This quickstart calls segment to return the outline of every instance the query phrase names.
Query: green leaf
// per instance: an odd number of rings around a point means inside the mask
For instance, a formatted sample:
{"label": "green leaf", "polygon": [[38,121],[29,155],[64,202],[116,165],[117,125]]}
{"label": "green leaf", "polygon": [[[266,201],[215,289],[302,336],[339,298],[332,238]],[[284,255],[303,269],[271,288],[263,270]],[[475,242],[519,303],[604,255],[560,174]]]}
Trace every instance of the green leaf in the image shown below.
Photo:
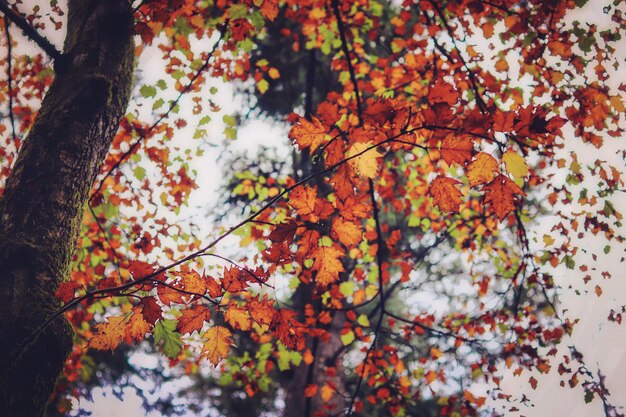
{"label": "green leaf", "polygon": [[138,166],[134,168],[133,173],[135,177],[139,180],[143,180],[144,179],[146,174],[146,170],[142,167]]}
{"label": "green leaf", "polygon": [[155,87],[147,85],[143,85],[140,89],[140,94],[144,97],[148,98],[156,96],[157,91]]}
{"label": "green leaf", "polygon": [[354,282],[350,281],[345,281],[347,282],[342,282],[339,287],[340,293],[346,297],[353,295],[354,291],[354,286],[355,288]]}
{"label": "green leaf", "polygon": [[264,94],[269,88],[269,84],[266,79],[261,79],[257,84],[257,88],[261,94]]}
{"label": "green leaf", "polygon": [[223,117],[223,121],[226,125],[231,127],[236,126],[237,122],[237,120],[235,116],[229,115],[224,115]]}
{"label": "green leaf", "polygon": [[182,343],[180,339],[181,334],[175,331],[177,323],[177,320],[160,320],[155,324],[154,331],[154,341],[156,346],[160,345],[165,355],[171,358],[176,358],[182,347]]}
{"label": "green leaf", "polygon": [[368,327],[370,326],[370,322],[367,316],[368,315],[362,314],[358,317],[357,322],[357,323],[363,327]]}
{"label": "green leaf", "polygon": [[341,340],[344,346],[346,346],[350,344],[355,340],[355,336],[353,332],[354,331],[348,331],[350,332],[341,335]]}

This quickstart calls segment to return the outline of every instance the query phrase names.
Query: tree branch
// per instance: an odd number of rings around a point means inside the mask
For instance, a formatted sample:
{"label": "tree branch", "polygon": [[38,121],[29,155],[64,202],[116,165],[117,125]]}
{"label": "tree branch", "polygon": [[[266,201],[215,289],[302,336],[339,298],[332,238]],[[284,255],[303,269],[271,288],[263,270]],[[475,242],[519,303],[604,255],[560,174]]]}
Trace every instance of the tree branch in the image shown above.
{"label": "tree branch", "polygon": [[6,0],[0,0],[0,10],[4,14],[5,18],[9,20],[21,29],[27,37],[38,45],[41,49],[45,51],[48,56],[54,60],[58,60],[62,56],[62,52],[57,49],[48,39],[43,36],[21,15],[7,4]]}

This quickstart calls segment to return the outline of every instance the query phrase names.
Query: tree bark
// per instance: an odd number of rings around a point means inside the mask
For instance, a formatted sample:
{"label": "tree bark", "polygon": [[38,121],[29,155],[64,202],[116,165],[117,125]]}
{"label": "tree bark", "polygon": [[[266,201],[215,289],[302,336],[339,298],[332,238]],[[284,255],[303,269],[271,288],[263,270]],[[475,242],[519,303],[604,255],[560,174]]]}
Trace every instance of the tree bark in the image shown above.
{"label": "tree bark", "polygon": [[42,416],[56,380],[72,347],[73,332],[65,318],[56,319],[42,331],[35,334],[40,325],[59,307],[54,295],[59,282],[67,278],[89,192],[127,106],[132,82],[134,48],[132,38],[132,19],[128,0],[69,0],[67,32],[62,60],[56,62],[57,74],[43,101],[37,117],[18,156],[0,201],[0,405],[6,417]]}

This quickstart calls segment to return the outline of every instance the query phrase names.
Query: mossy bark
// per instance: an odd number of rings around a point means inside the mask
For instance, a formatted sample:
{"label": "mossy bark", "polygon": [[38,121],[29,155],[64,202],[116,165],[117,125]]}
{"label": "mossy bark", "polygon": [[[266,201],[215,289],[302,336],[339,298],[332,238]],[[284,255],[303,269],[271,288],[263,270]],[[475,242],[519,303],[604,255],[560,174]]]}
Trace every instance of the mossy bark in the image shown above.
{"label": "mossy bark", "polygon": [[36,329],[60,306],[54,296],[58,283],[67,278],[89,192],[127,106],[132,82],[133,64],[132,18],[128,0],[69,0],[68,32],[64,47],[64,59],[56,63],[57,74],[43,101],[35,122],[25,141],[10,175],[0,201],[0,402],[4,417],[42,416],[56,380],[72,347],[73,332],[64,318],[57,319],[40,334],[35,334]]}

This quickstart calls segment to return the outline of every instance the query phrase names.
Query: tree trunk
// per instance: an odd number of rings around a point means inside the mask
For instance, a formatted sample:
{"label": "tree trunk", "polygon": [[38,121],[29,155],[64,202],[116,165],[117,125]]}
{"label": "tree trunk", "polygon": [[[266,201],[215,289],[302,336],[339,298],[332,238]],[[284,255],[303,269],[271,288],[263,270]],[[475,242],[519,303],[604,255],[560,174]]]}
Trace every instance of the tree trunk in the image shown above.
{"label": "tree trunk", "polygon": [[69,0],[69,13],[63,59],[56,63],[57,74],[43,101],[38,115],[24,143],[0,200],[0,362],[0,402],[4,417],[42,416],[56,380],[72,347],[73,333],[69,324],[64,318],[57,319],[37,335],[36,330],[59,306],[54,294],[59,282],[67,278],[89,192],[127,106],[132,82],[134,48],[132,38],[132,18],[128,0]]}
{"label": "tree trunk", "polygon": [[[341,358],[336,356],[343,346],[340,337],[340,332],[345,318],[342,312],[334,315],[333,320],[328,329],[328,339],[322,341],[317,339],[308,343],[308,347],[316,359],[311,365],[301,364],[293,370],[292,376],[284,386],[285,394],[285,407],[282,417],[307,417],[340,415],[346,406],[345,400],[340,394],[344,393],[345,385],[341,362]],[[326,384],[340,392],[335,392],[327,402],[323,401],[320,395],[320,389]],[[315,383],[318,387],[318,393],[310,398],[306,398],[304,394],[307,386]],[[325,372],[330,367],[335,367],[336,374],[330,375]]]}

